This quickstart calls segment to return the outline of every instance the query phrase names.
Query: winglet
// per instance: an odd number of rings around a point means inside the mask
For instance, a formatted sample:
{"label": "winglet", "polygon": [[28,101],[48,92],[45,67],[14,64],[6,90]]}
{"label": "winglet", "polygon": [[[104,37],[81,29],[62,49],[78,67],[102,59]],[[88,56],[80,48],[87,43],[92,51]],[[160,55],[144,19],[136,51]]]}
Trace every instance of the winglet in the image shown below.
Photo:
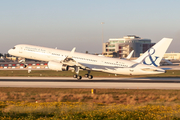
{"label": "winglet", "polygon": [[76,49],[75,46],[71,51],[69,55],[62,61],[65,62],[66,62],[70,60],[74,60],[72,58],[72,56],[74,53]]}
{"label": "winglet", "polygon": [[128,60],[131,58],[134,51],[133,49],[131,52],[126,58]]}
{"label": "winglet", "polygon": [[72,56],[74,53],[76,49],[76,47],[74,47],[71,51],[69,55],[68,54],[67,58],[72,58]]}

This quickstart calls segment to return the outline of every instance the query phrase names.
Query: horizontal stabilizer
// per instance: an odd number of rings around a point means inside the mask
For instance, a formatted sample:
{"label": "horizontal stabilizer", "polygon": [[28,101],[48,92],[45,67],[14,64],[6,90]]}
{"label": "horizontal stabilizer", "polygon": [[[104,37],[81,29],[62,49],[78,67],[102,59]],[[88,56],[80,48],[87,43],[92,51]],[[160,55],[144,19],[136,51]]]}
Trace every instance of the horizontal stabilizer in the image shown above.
{"label": "horizontal stabilizer", "polygon": [[169,70],[173,68],[160,68],[164,70]]}

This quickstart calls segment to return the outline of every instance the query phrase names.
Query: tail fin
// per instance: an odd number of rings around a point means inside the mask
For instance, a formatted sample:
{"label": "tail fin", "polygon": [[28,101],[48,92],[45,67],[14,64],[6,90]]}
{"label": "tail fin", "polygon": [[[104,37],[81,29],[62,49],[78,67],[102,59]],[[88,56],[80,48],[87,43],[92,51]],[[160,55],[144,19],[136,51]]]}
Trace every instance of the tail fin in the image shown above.
{"label": "tail fin", "polygon": [[148,50],[141,56],[135,60],[135,62],[142,63],[147,65],[156,66],[156,67],[159,66],[160,60],[161,62],[163,55],[164,57],[164,54],[168,48],[170,44],[172,41],[172,39],[170,38],[164,38],[161,40],[153,46]]}

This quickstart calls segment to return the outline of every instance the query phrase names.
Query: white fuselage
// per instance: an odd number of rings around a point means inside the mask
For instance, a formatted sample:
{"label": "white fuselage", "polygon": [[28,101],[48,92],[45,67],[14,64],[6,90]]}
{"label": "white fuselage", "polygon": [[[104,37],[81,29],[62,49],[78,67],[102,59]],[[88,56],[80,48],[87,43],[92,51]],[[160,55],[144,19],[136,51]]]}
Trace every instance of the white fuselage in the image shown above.
{"label": "white fuselage", "polygon": [[[164,73],[165,71],[159,68],[152,66],[141,64],[139,64],[135,62],[127,60],[115,58],[111,58],[93,55],[82,53],[74,52],[73,56],[72,54],[72,59],[81,64],[85,66],[91,70],[101,71],[110,73],[128,75],[138,75],[151,74],[155,74]],[[32,59],[44,61],[54,61],[52,60],[59,61],[59,62],[65,59],[70,53],[70,51],[61,50],[37,46],[22,44],[18,45],[17,44],[14,48],[9,50],[8,53],[15,56]]]}

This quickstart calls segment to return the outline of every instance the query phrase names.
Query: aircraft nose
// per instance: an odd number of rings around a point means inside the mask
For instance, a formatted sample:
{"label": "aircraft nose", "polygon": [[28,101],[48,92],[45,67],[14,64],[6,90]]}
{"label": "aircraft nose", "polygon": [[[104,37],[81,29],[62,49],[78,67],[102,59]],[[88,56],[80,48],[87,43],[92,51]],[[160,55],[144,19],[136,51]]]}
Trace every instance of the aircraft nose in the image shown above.
{"label": "aircraft nose", "polygon": [[12,54],[12,49],[8,50],[8,53],[11,54]]}

